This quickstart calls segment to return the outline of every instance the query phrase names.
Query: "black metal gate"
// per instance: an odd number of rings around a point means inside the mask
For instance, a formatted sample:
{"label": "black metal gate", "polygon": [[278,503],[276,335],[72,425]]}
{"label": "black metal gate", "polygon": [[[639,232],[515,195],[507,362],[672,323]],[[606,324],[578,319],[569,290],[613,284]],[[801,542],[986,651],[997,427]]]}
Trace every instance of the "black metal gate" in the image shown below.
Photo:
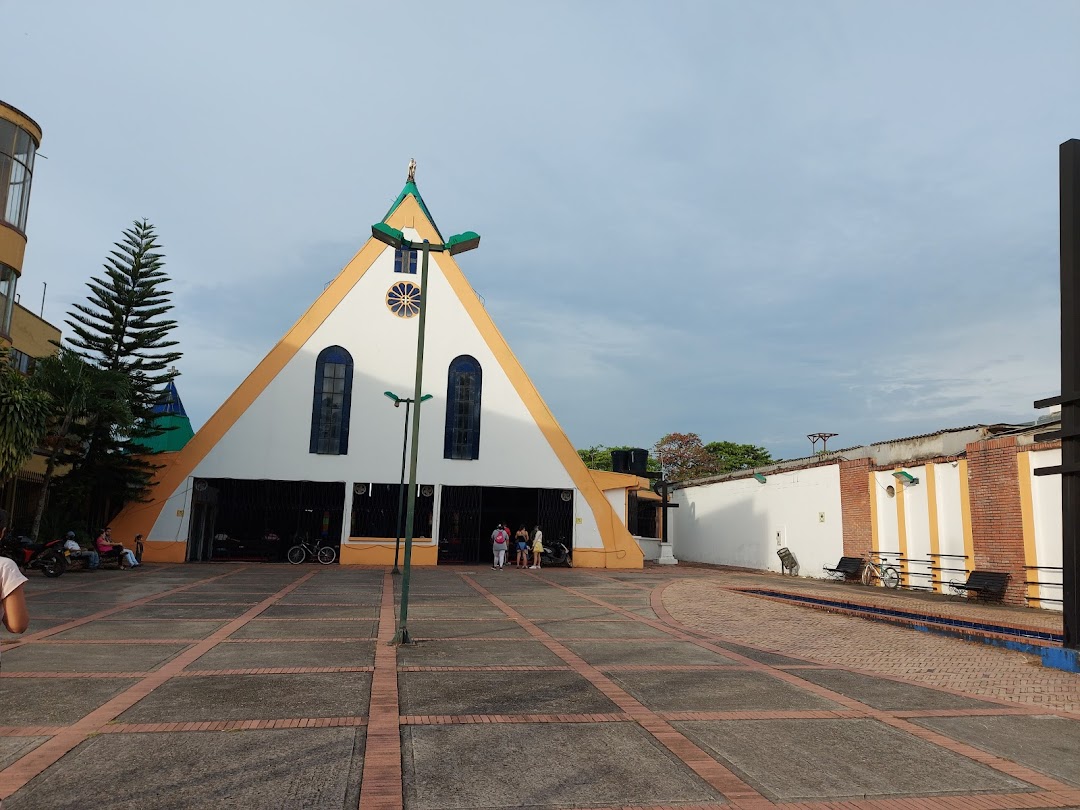
{"label": "black metal gate", "polygon": [[439,563],[490,563],[492,556],[491,532],[499,522],[507,526],[511,535],[523,524],[530,532],[537,523],[541,526],[546,543],[560,542],[572,549],[574,510],[573,491],[524,488],[443,486],[441,496],[439,531]]}

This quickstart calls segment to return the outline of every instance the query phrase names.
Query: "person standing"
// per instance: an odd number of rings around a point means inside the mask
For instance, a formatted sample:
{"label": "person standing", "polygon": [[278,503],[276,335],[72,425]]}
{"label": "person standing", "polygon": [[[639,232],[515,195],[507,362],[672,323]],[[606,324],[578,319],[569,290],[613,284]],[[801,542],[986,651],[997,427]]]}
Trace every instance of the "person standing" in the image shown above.
{"label": "person standing", "polygon": [[500,523],[492,534],[493,550],[494,561],[493,570],[502,570],[505,564],[509,536]]}
{"label": "person standing", "polygon": [[29,618],[23,586],[27,579],[17,566],[14,561],[6,557],[0,557],[0,620],[8,631],[14,634],[21,634],[28,628]]}
{"label": "person standing", "polygon": [[528,532],[523,524],[515,534],[516,554],[516,568],[523,569],[528,567],[528,553],[529,537]]}
{"label": "person standing", "polygon": [[532,542],[533,560],[533,565],[530,566],[531,569],[541,569],[541,557],[544,549],[542,541],[543,537],[540,525],[535,525]]}

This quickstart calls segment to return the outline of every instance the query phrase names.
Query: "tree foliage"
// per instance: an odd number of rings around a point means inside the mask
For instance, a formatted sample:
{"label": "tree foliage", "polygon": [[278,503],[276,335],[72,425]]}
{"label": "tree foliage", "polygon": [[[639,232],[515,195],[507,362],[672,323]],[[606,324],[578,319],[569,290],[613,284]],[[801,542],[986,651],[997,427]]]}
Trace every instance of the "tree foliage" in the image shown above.
{"label": "tree foliage", "polygon": [[774,463],[770,453],[765,448],[749,444],[739,444],[732,442],[722,441],[707,443],[704,448],[709,455],[714,459],[715,473],[722,473],[759,467]]}
{"label": "tree foliage", "polygon": [[30,533],[32,539],[37,541],[51,482],[58,466],[72,464],[81,460],[88,444],[99,424],[104,423],[126,431],[131,425],[130,390],[127,376],[121,372],[102,369],[88,363],[73,349],[62,345],[56,354],[38,359],[32,379],[34,386],[50,395],[51,405],[47,421],[44,446],[47,453],[45,474]]}
{"label": "tree foliage", "polygon": [[700,437],[694,433],[669,433],[658,441],[654,449],[664,470],[667,480],[678,481],[709,475],[714,473],[714,460],[705,448]]}
{"label": "tree foliage", "polygon": [[118,413],[98,420],[87,442],[86,454],[64,480],[69,496],[84,497],[90,522],[105,522],[126,502],[143,498],[155,467],[141,455],[147,452],[139,441],[162,433],[155,425],[152,412],[166,384],[176,376],[171,366],[182,356],[169,336],[177,323],[166,316],[172,309],[171,292],[163,287],[169,282],[154,227],[144,219],[133,223],[106,259],[103,276],[93,277],[87,284],[90,291],[86,303],[75,305],[66,322],[74,333],[69,342],[82,357],[100,369],[125,376],[129,391],[130,418],[126,424]]}
{"label": "tree foliage", "polygon": [[0,486],[15,475],[30,458],[43,439],[51,406],[51,399],[48,394],[35,387],[30,380],[10,365],[6,350],[0,353]]}

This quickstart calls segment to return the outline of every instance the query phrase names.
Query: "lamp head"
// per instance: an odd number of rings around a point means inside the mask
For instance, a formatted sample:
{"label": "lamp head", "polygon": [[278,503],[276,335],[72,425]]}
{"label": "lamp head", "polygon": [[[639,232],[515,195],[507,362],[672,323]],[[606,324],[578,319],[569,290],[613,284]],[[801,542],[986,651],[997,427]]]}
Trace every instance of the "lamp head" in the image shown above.
{"label": "lamp head", "polygon": [[465,232],[452,236],[446,241],[445,247],[446,251],[453,255],[472,250],[478,247],[480,242],[480,237],[477,233],[470,231]]}
{"label": "lamp head", "polygon": [[401,399],[394,393],[390,391],[385,391],[383,395],[394,401],[395,407],[399,407]]}
{"label": "lamp head", "polygon": [[401,247],[404,241],[404,236],[403,232],[384,223],[380,222],[372,225],[372,237],[381,242],[395,248]]}
{"label": "lamp head", "polygon": [[429,400],[433,398],[433,395],[428,394],[424,394],[420,399],[420,402],[423,402]]}

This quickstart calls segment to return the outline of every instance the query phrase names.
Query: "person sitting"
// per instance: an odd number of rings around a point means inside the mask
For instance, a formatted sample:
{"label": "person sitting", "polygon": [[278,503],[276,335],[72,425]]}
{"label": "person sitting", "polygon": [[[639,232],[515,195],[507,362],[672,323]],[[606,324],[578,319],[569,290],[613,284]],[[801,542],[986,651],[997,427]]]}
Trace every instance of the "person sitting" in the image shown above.
{"label": "person sitting", "polygon": [[74,559],[87,559],[87,569],[93,570],[98,568],[100,563],[100,556],[97,551],[90,549],[85,549],[75,540],[75,532],[70,531],[65,535],[64,549],[68,552],[70,557]]}
{"label": "person sitting", "polygon": [[133,568],[139,565],[132,551],[124,548],[122,544],[115,544],[112,539],[111,532],[111,528],[106,527],[96,539],[95,543],[97,550],[102,556],[109,555],[118,557],[120,562],[120,568]]}

